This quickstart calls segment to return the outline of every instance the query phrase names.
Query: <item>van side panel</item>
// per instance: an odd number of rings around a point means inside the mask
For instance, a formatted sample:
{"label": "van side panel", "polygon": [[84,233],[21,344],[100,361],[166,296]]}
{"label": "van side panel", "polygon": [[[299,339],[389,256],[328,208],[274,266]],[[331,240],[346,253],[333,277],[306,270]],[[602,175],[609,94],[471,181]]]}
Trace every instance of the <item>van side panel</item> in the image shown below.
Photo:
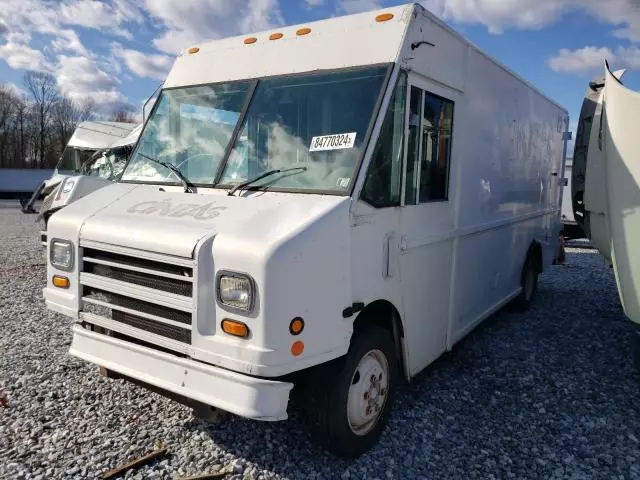
{"label": "van side panel", "polygon": [[[374,292],[382,298],[397,298],[399,287],[402,300],[399,309],[403,320],[406,370],[412,375],[420,371],[484,319],[520,293],[521,272],[529,249],[534,242],[541,246],[543,267],[550,265],[554,259],[560,230],[561,179],[563,172],[565,150],[564,134],[568,125],[567,112],[507,69],[480,51],[417,5],[398,59],[399,66],[433,85],[435,95],[447,98],[446,89],[451,92],[450,100],[455,98],[453,142],[449,178],[449,201],[453,210],[452,229],[446,232],[439,228],[440,222],[432,214],[444,206],[431,203],[411,207],[424,209],[425,215],[415,215],[418,226],[395,224],[391,214],[382,209],[372,215],[376,223],[386,221],[387,226],[369,230],[367,237],[352,236],[352,292],[362,291],[374,274],[373,267],[366,269],[365,253],[378,270],[380,261],[372,255],[374,250],[382,251],[383,239],[393,229],[401,259],[410,245],[403,245],[403,237],[408,232],[414,237],[437,237],[441,243],[425,244],[411,262],[398,262],[400,283],[388,282],[389,291]],[[426,298],[436,282],[449,282],[448,298],[429,299],[429,307],[424,307]],[[426,337],[444,330],[446,334],[446,343]],[[437,250],[446,246],[450,249],[443,266]],[[433,44],[410,48],[421,40]],[[384,285],[376,280],[377,290]]]}

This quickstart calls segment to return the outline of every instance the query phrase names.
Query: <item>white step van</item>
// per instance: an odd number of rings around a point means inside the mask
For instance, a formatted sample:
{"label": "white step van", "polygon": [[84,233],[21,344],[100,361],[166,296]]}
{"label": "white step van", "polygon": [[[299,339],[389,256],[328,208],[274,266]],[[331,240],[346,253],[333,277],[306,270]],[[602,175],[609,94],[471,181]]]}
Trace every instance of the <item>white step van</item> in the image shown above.
{"label": "white step van", "polygon": [[119,182],[100,189],[54,214],[49,221],[48,277],[44,295],[48,308],[76,319],[71,354],[132,379],[251,419],[285,420],[292,388],[303,397],[314,436],[336,454],[354,457],[373,446],[385,425],[397,384],[415,376],[492,313],[511,301],[526,309],[536,292],[538,274],[553,262],[561,229],[560,210],[568,118],[565,110],[479,50],[419,5],[407,5],[191,46],[177,58]]}

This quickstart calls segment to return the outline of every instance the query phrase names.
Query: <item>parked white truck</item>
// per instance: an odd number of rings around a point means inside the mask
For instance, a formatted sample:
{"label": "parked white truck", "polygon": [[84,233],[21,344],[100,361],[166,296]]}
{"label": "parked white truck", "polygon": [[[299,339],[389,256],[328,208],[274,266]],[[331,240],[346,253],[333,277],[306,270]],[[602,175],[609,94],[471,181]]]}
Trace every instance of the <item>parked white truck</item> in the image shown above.
{"label": "parked white truck", "polygon": [[[608,64],[604,61],[604,77],[591,81],[584,99],[578,125],[572,181],[572,198],[575,217],[593,244],[608,263],[613,266],[619,295],[625,315],[636,324],[636,332],[640,334],[640,240],[640,138],[637,133],[637,119],[640,114],[640,93],[625,87],[621,80],[625,70],[611,71]],[[640,368],[640,336],[636,336],[636,361]]]}
{"label": "parked white truck", "polygon": [[52,187],[44,199],[38,213],[37,221],[44,220],[44,228],[40,233],[41,244],[47,246],[47,223],[51,215],[69,204],[118,179],[124,170],[128,157],[132,152],[142,129],[142,123],[133,128],[126,137],[118,139],[108,147],[95,151],[92,156],[85,160],[77,171],[78,175],[60,176],[58,184]]}
{"label": "parked white truck", "polygon": [[560,231],[561,182],[566,145],[567,112],[449,28],[419,5],[408,5],[191,46],[178,56],[119,183],[104,187],[50,217],[48,280],[44,293],[48,308],[76,319],[70,353],[139,382],[257,420],[285,420],[292,387],[302,396],[315,437],[336,454],[354,457],[373,446],[385,425],[397,385],[415,376],[492,313],[510,301],[525,309],[535,296],[538,274],[553,262]]}
{"label": "parked white truck", "polygon": [[41,184],[33,193],[29,200],[21,203],[23,213],[37,213],[33,206],[37,200],[48,195],[68,177],[82,173],[83,166],[88,162],[95,153],[110,146],[117,140],[127,137],[136,126],[136,124],[121,122],[93,121],[84,121],[79,124],[65,147],[52,176]]}

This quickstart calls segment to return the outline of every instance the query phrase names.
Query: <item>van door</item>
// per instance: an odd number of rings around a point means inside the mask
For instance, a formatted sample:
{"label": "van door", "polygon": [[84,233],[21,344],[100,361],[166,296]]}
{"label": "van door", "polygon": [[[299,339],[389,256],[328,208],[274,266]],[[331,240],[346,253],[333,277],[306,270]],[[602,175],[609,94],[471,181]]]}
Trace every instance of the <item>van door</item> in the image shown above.
{"label": "van door", "polygon": [[405,132],[407,143],[404,177],[404,195],[400,218],[400,273],[409,365],[412,376],[435,359],[446,349],[449,319],[454,241],[454,204],[455,184],[452,180],[453,137],[455,104],[460,94],[413,74],[409,75]]}

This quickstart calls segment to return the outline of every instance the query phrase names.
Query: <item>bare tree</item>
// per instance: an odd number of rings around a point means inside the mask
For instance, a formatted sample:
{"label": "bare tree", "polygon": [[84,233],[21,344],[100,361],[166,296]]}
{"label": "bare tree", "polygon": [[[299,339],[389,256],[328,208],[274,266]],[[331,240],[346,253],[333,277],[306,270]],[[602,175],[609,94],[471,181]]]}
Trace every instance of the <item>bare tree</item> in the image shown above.
{"label": "bare tree", "polygon": [[123,106],[122,107],[114,111],[110,119],[111,121],[129,123],[137,123],[137,122],[133,114],[133,107]]}
{"label": "bare tree", "polygon": [[53,80],[29,75],[29,82],[35,88],[26,94],[19,93],[11,85],[0,83],[0,168],[50,168],[54,167],[64,147],[80,122],[95,118],[95,102],[91,99],[75,101],[61,95],[56,90]]}
{"label": "bare tree", "polygon": [[64,147],[66,141],[73,133],[76,127],[79,122],[80,112],[69,98],[65,97],[61,97],[52,105],[52,120],[54,125],[57,138],[57,143],[62,145]]}
{"label": "bare tree", "polygon": [[8,162],[7,151],[7,145],[9,141],[11,117],[15,106],[15,96],[9,87],[5,85],[0,85],[0,168],[4,166]]}
{"label": "bare tree", "polygon": [[47,135],[47,130],[52,108],[59,98],[59,93],[54,76],[44,72],[36,72],[30,71],[25,74],[24,79],[24,83],[34,102],[37,115],[38,126],[39,154],[39,167],[44,166],[45,160],[45,143]]}
{"label": "bare tree", "polygon": [[89,121],[95,119],[96,103],[92,98],[88,97],[81,101],[79,105],[80,115],[80,121]]}
{"label": "bare tree", "polygon": [[17,98],[15,104],[15,110],[14,135],[16,147],[15,149],[14,160],[16,160],[17,165],[21,166],[24,164],[26,157],[26,119],[28,106],[24,98]]}

